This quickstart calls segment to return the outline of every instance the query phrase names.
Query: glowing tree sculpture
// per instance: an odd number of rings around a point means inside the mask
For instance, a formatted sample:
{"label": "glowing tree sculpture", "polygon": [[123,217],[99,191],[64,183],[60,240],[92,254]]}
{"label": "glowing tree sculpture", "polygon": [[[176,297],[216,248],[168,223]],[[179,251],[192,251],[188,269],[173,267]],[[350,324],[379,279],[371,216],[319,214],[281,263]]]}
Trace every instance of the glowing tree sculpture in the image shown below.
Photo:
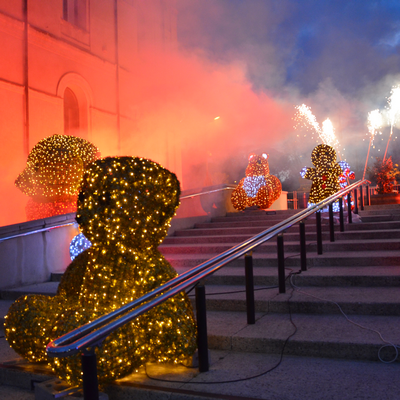
{"label": "glowing tree sculpture", "polygon": [[[176,176],[156,163],[145,159],[129,157],[116,157],[99,160],[89,165],[84,174],[78,205],[77,219],[83,234],[91,241],[92,246],[76,257],[67,269],[60,283],[57,294],[54,298],[41,295],[30,295],[19,298],[11,307],[6,317],[6,338],[16,352],[31,361],[47,360],[45,348],[50,341],[75,328],[132,301],[176,276],[176,272],[156,248],[166,235],[171,220],[179,203],[180,187]],[[196,348],[196,330],[191,304],[186,294],[182,292],[154,309],[120,328],[107,338],[97,352],[99,382],[105,383],[127,375],[149,360],[177,362],[193,354]],[[80,383],[81,369],[79,357],[48,359],[56,375],[71,384]]]}
{"label": "glowing tree sculpture", "polygon": [[26,212],[28,220],[37,219],[76,211],[76,205],[77,195],[85,166],[99,158],[99,151],[92,143],[77,137],[65,135],[54,135],[38,142],[30,152],[25,169],[18,177],[15,182],[16,186],[24,193],[29,196]]}
{"label": "glowing tree sculpture", "polygon": [[306,179],[312,180],[312,184],[309,197],[309,206],[317,203],[337,192],[340,190],[339,182],[339,178],[342,174],[342,170],[340,166],[336,161],[336,153],[332,146],[324,144],[320,144],[313,149],[311,156],[311,160],[315,168],[304,167],[300,173],[303,178]]}
{"label": "glowing tree sculpture", "polygon": [[281,183],[277,177],[269,174],[268,154],[259,155],[251,154],[249,157],[249,163],[246,169],[246,177],[242,179],[237,187],[233,192],[231,198],[232,203],[235,209],[240,210],[244,210],[246,207],[257,206],[262,209],[270,208],[274,201],[278,199],[281,193],[282,189]]}

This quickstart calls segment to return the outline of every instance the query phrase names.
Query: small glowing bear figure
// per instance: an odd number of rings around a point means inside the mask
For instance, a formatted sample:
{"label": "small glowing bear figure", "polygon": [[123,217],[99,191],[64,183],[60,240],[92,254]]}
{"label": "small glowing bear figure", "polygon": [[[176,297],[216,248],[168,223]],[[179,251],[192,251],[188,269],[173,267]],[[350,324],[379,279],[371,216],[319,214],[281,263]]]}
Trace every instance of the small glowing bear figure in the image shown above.
{"label": "small glowing bear figure", "polygon": [[[109,157],[90,164],[85,171],[78,199],[77,220],[83,233],[93,245],[75,258],[64,273],[55,297],[40,295],[22,296],[11,306],[5,320],[6,339],[17,353],[31,361],[48,361],[57,375],[70,384],[79,384],[81,379],[80,355],[64,358],[47,359],[46,346],[49,342],[82,325],[133,301],[178,275],[157,248],[167,233],[170,222],[179,204],[180,186],[175,175],[158,164],[149,160],[135,157]],[[196,348],[196,326],[190,301],[186,293],[182,292],[143,315],[121,327],[107,337],[96,351],[99,382],[103,384],[130,374],[149,360],[178,362],[192,355]]]}
{"label": "small glowing bear figure", "polygon": [[38,219],[76,211],[77,195],[85,166],[99,158],[99,150],[91,143],[84,139],[73,136],[63,135],[54,135],[39,141],[29,153],[26,166],[22,173],[17,177],[15,184],[29,199],[26,208],[27,220]]}
{"label": "small glowing bear figure", "polygon": [[342,170],[340,166],[336,161],[336,153],[333,147],[325,144],[320,144],[313,149],[311,156],[311,160],[315,168],[304,167],[300,173],[302,178],[312,180],[312,185],[310,190],[308,206],[310,206],[317,203],[339,191],[340,189],[339,182],[339,178],[342,173]]}
{"label": "small glowing bear figure", "polygon": [[340,175],[339,180],[340,189],[342,189],[346,188],[348,184],[347,179],[352,180],[356,179],[355,178],[355,174],[354,172],[350,170],[350,165],[345,161],[339,161],[338,163],[340,166],[342,170],[342,174]]}
{"label": "small glowing bear figure", "polygon": [[246,177],[241,180],[231,196],[231,201],[234,208],[238,210],[243,210],[248,207],[257,206],[262,209],[268,209],[272,205],[274,201],[278,199],[282,190],[282,185],[278,178],[269,174],[268,155],[264,153],[261,156],[253,154],[249,155],[249,163],[246,169]]}

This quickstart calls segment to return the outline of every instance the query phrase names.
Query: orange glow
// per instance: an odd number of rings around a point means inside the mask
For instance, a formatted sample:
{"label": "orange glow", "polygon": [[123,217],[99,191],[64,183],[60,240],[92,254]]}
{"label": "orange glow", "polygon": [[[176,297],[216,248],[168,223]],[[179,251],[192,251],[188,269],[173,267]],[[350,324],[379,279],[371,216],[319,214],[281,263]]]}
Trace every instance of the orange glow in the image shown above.
{"label": "orange glow", "polygon": [[[245,156],[261,147],[267,151],[291,131],[292,106],[279,104],[266,94],[254,92],[245,75],[245,71],[241,65],[219,65],[208,61],[200,57],[176,52],[163,52],[154,48],[142,53],[140,64],[136,65],[131,91],[136,97],[138,119],[134,131],[122,138],[122,147],[127,154],[136,154],[158,161],[177,174],[182,184],[183,189],[198,188],[206,183],[219,184],[226,172],[218,167],[225,161]],[[214,116],[215,109],[221,110],[221,114]],[[99,146],[102,153],[106,151]],[[211,173],[211,182],[208,178]],[[177,159],[182,163],[181,167]]]}
{"label": "orange glow", "polygon": [[[237,160],[245,160],[248,154],[262,149],[269,152],[274,145],[292,131],[292,104],[283,104],[274,100],[268,94],[254,91],[246,76],[246,67],[242,63],[220,64],[210,61],[200,54],[190,54],[177,50],[175,17],[169,20],[171,30],[161,20],[164,11],[156,13],[157,4],[150,5],[146,2],[134,2],[138,7],[131,7],[130,2],[118,2],[121,17],[119,27],[126,35],[120,35],[120,56],[119,85],[117,89],[115,69],[105,65],[115,65],[113,35],[97,26],[96,35],[92,34],[93,49],[101,49],[105,64],[99,63],[98,54],[78,53],[73,47],[65,53],[44,50],[31,29],[32,37],[29,49],[29,137],[24,138],[24,123],[26,119],[24,106],[22,42],[10,34],[0,33],[0,37],[7,45],[0,50],[2,58],[9,61],[1,66],[0,78],[5,80],[0,89],[0,105],[5,116],[0,122],[2,145],[0,149],[1,168],[0,181],[0,226],[25,221],[26,197],[14,187],[14,181],[26,163],[27,152],[44,137],[64,133],[63,101],[67,87],[74,92],[80,109],[74,109],[76,120],[79,115],[79,129],[75,135],[89,140],[98,147],[103,156],[138,156],[152,159],[177,174],[183,189],[199,188],[207,184],[225,183],[233,175],[223,164],[238,165]],[[35,15],[40,28],[45,31],[56,10],[52,8],[48,14]],[[109,21],[110,9],[102,7],[92,11],[100,14],[91,22]],[[137,26],[131,23],[130,13],[143,13],[143,18],[135,15]],[[157,35],[163,38],[161,47],[157,47],[153,41]],[[40,35],[41,40],[55,41],[53,36]],[[170,37],[166,42],[166,31]]]}

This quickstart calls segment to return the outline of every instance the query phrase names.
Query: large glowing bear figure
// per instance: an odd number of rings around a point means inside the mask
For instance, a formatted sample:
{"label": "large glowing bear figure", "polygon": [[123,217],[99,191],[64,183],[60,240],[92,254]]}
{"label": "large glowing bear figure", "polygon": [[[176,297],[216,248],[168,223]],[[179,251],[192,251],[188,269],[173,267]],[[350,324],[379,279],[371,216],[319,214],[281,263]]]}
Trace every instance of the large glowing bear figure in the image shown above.
{"label": "large glowing bear figure", "polygon": [[278,178],[269,174],[268,154],[259,155],[251,154],[249,157],[249,163],[246,169],[246,177],[241,180],[236,188],[231,195],[231,199],[233,207],[238,210],[244,210],[246,207],[257,206],[262,209],[270,208],[274,201],[278,199],[282,190],[282,185]]}
{"label": "large glowing bear figure", "polygon": [[306,179],[312,180],[312,184],[309,196],[309,206],[315,204],[332,195],[340,190],[339,182],[339,178],[342,173],[342,170],[340,166],[336,161],[336,153],[333,147],[325,144],[320,144],[313,149],[311,156],[311,160],[315,168],[304,167],[300,173],[303,178]]}
{"label": "large glowing bear figure", "polygon": [[29,196],[26,212],[28,220],[44,218],[52,216],[76,211],[77,195],[85,166],[99,158],[99,151],[93,144],[81,138],[65,135],[53,135],[38,142],[29,153],[25,169],[16,179],[15,184],[23,193]]}
{"label": "large glowing bear figure", "polygon": [[[146,159],[129,157],[116,157],[99,160],[89,165],[85,172],[78,202],[77,220],[83,233],[92,243],[91,247],[76,257],[67,269],[60,283],[56,296],[30,295],[19,298],[11,307],[5,319],[6,339],[16,352],[31,361],[49,361],[56,375],[71,384],[79,384],[81,377],[80,356],[65,358],[47,359],[45,348],[49,342],[71,330],[140,297],[176,276],[176,272],[156,248],[166,235],[171,220],[179,203],[180,187],[176,176],[156,163]],[[127,375],[149,360],[177,362],[192,355],[196,348],[196,330],[190,299],[182,292],[111,334],[96,351],[97,357],[99,383],[109,382]]]}

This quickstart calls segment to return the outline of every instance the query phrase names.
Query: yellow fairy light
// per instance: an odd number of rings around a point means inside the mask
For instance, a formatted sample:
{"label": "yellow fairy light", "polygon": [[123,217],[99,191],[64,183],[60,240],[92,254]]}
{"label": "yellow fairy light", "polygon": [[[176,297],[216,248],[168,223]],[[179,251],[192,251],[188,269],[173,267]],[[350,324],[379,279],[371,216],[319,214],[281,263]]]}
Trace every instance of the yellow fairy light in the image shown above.
{"label": "yellow fairy light", "polygon": [[281,193],[282,189],[281,183],[277,177],[269,174],[268,154],[259,155],[251,154],[249,157],[249,163],[246,169],[246,177],[242,179],[236,189],[232,192],[231,201],[235,209],[239,210],[243,210],[247,207],[258,206],[262,209],[270,208],[274,201],[278,199]]}
{"label": "yellow fairy light", "polygon": [[76,199],[84,169],[87,165],[98,158],[100,152],[92,143],[77,137],[65,135],[53,135],[38,142],[30,152],[25,169],[18,177],[15,182],[16,186],[29,197],[26,211],[28,219],[37,219],[70,212],[76,212]]}
{"label": "yellow fairy light", "polygon": [[[175,271],[156,248],[166,235],[171,220],[179,203],[180,187],[176,176],[156,163],[145,159],[129,157],[118,157],[99,160],[89,165],[84,174],[78,201],[77,219],[83,233],[92,243],[91,247],[76,257],[67,269],[60,283],[57,295],[52,298],[44,296],[28,296],[18,299],[11,307],[6,319],[6,338],[15,351],[31,361],[46,361],[45,346],[52,340],[77,327],[144,295],[177,275]],[[100,348],[96,349],[98,356],[98,376],[101,383],[110,382],[133,372],[149,359],[177,362],[193,354],[196,347],[196,329],[190,301],[185,293],[181,293],[117,330],[106,339]],[[71,384],[78,384],[82,378],[79,356],[48,360],[57,375]],[[152,329],[153,324],[157,324],[157,329]],[[128,202],[121,202],[124,197]]]}

